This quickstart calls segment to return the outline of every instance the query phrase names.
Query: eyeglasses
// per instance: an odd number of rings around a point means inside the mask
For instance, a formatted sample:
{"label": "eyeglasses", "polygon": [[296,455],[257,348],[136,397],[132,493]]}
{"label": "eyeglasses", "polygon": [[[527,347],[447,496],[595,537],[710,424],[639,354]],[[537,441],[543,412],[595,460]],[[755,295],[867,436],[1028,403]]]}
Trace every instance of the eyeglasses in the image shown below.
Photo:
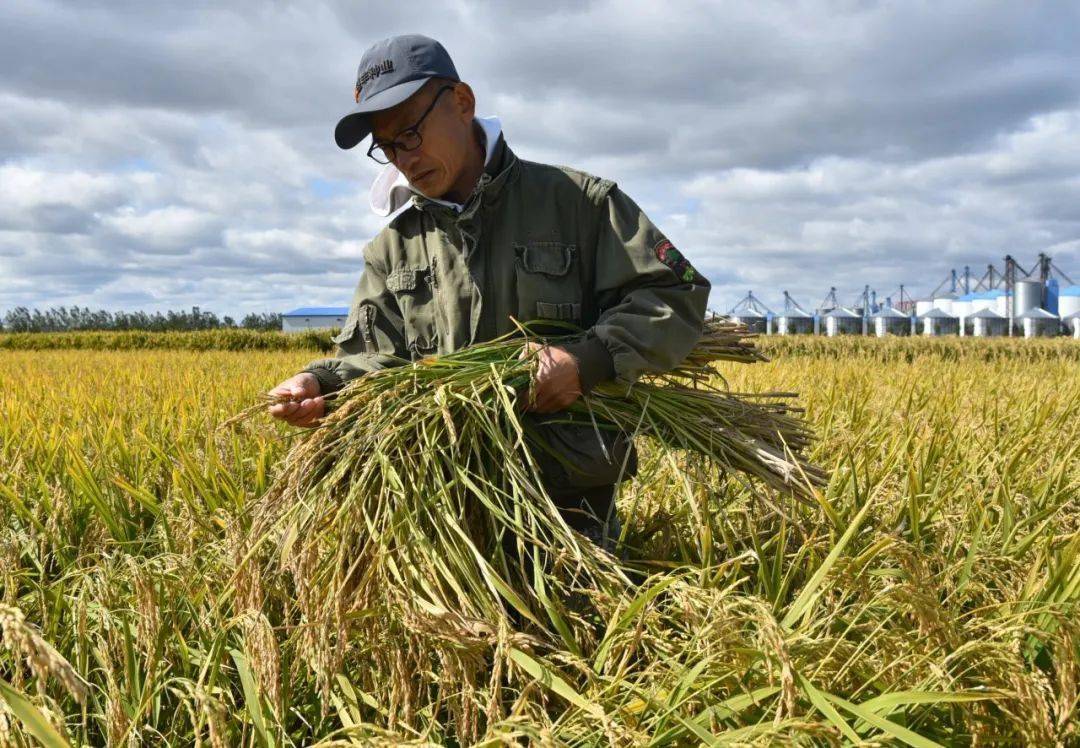
{"label": "eyeglasses", "polygon": [[454,85],[444,85],[436,94],[427,108],[414,125],[401,131],[393,140],[383,143],[373,141],[367,152],[368,156],[378,163],[387,164],[395,159],[398,151],[413,151],[422,144],[422,137],[419,131],[419,127],[432,110],[443,92],[454,89]]}

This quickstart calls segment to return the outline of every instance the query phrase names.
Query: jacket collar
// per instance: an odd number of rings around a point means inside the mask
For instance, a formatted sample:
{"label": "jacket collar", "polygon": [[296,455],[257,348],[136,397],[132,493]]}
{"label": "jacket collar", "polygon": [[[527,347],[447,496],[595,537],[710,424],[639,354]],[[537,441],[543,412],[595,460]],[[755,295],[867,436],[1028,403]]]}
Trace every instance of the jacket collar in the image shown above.
{"label": "jacket collar", "polygon": [[436,201],[419,194],[413,194],[411,199],[414,206],[422,210],[442,214],[460,222],[471,220],[484,203],[491,204],[497,200],[507,184],[511,182],[518,173],[518,159],[506,143],[504,138],[501,134],[496,143],[492,156],[473,191],[459,211],[456,207],[451,207],[443,201]]}
{"label": "jacket collar", "polygon": [[[388,164],[375,179],[369,191],[369,203],[373,212],[382,217],[389,216],[404,206],[412,199],[413,204],[421,208],[421,204],[441,205],[455,212],[461,212],[465,206],[453,202],[425,196],[410,184],[405,176],[392,164]],[[499,172],[495,167],[499,166],[504,159],[501,149],[505,149],[505,142],[502,133],[501,122],[497,116],[474,118],[485,140],[485,173],[494,176]],[[480,182],[485,182],[482,174]]]}

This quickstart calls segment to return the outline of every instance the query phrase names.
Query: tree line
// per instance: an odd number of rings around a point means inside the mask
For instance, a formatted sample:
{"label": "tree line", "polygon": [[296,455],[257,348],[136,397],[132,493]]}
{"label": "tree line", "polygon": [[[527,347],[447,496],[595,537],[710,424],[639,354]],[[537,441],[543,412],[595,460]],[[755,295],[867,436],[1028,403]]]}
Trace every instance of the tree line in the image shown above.
{"label": "tree line", "polygon": [[239,328],[255,330],[281,330],[282,315],[278,313],[253,313],[245,315],[239,322],[227,315],[219,318],[216,314],[193,306],[190,311],[144,312],[112,312],[76,306],[68,307],[52,307],[46,310],[32,309],[20,306],[9,310],[0,322],[0,330],[7,332],[65,332],[99,330],[110,331],[138,330],[143,331],[188,331],[230,328]]}

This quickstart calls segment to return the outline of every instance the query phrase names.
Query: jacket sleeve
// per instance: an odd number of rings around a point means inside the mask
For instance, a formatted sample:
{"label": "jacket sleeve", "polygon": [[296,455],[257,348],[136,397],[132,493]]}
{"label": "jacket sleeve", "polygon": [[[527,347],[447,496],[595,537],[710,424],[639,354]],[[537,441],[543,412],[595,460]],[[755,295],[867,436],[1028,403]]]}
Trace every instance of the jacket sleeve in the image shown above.
{"label": "jacket sleeve", "polygon": [[323,396],[337,391],[349,381],[365,373],[407,363],[409,359],[406,346],[403,321],[395,298],[386,285],[386,270],[373,255],[370,243],[364,250],[365,266],[352,299],[348,316],[339,334],[332,338],[337,345],[335,357],[318,359],[308,363],[303,370],[317,376]]}
{"label": "jacket sleeve", "polygon": [[597,321],[582,339],[563,346],[578,359],[582,391],[587,392],[598,382],[611,379],[630,384],[646,373],[661,373],[678,366],[700,338],[711,285],[669,241],[631,198],[612,185],[601,202],[595,264],[595,295],[599,311]]}

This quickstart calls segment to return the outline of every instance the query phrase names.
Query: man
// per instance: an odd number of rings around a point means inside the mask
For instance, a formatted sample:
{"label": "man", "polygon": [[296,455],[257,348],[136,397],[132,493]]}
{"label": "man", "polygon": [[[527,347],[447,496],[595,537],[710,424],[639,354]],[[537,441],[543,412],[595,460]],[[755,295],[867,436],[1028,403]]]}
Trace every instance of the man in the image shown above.
{"label": "man", "polygon": [[586,330],[571,341],[540,348],[534,401],[527,416],[543,448],[534,450],[546,487],[571,525],[598,541],[611,512],[615,485],[637,469],[630,439],[587,427],[548,422],[599,382],[614,379],[630,384],[643,374],[668,370],[679,364],[699,338],[710,286],[615,183],[576,170],[521,160],[508,148],[497,117],[476,118],[474,96],[440,43],[421,35],[404,35],[377,42],[363,55],[354,92],[357,107],[338,122],[334,138],[346,150],[372,135],[368,155],[386,166],[371,188],[371,208],[384,217],[409,204],[364,248],[365,265],[343,329],[335,338],[338,356],[311,362],[305,370],[270,391],[292,401],[271,406],[271,414],[296,426],[311,427],[326,413],[326,396],[363,373],[433,354],[442,354],[513,331],[517,321],[554,320]]}

